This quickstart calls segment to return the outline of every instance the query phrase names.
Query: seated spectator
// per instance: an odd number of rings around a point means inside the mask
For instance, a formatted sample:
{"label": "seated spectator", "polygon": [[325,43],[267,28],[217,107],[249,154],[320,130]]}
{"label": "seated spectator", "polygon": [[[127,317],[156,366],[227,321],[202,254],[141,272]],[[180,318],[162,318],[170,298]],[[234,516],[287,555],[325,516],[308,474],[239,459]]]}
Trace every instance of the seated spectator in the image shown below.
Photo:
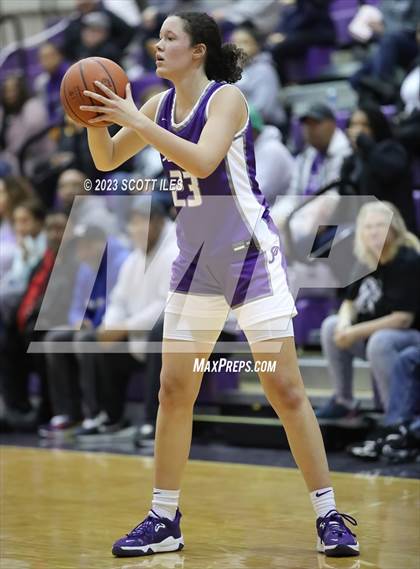
{"label": "seated spectator", "polygon": [[100,12],[90,12],[82,17],[81,21],[80,44],[78,51],[78,59],[96,56],[108,58],[120,64],[121,53],[117,45],[114,44],[110,36],[111,21],[107,13]]}
{"label": "seated spectator", "polygon": [[244,94],[249,104],[259,112],[266,123],[273,124],[277,126],[285,125],[286,117],[279,98],[280,94],[280,84],[277,73],[273,65],[271,54],[262,50],[264,42],[264,38],[252,24],[235,29],[231,37],[231,42],[244,51],[247,57],[242,73],[242,77],[236,84]]}
{"label": "seated spectator", "polygon": [[[9,75],[2,83],[0,87],[0,160],[11,164],[15,173],[19,173],[18,155],[29,139],[47,126],[48,120],[47,112],[41,100],[35,97],[31,97],[28,91],[23,76]],[[47,158],[53,150],[54,145],[47,137],[43,137],[35,146],[30,148],[26,156],[28,174],[32,172],[36,164]]]}
{"label": "seated spectator", "polygon": [[27,286],[30,275],[35,267],[43,257],[47,246],[47,241],[46,234],[44,230],[45,212],[41,203],[34,198],[30,199],[19,204],[15,209],[13,213],[13,219],[14,229],[17,240],[17,246],[11,267],[2,277],[0,281],[1,291],[1,308],[3,315],[6,307],[10,308],[11,302],[18,299]]}
{"label": "seated spectator", "polygon": [[299,58],[305,55],[311,46],[334,46],[336,38],[335,28],[329,12],[330,0],[296,0],[291,6],[284,10],[277,30],[268,37],[268,44],[272,46],[273,57],[283,84],[287,84],[287,70],[285,64],[290,58]]}
{"label": "seated spectator", "polygon": [[352,456],[366,460],[375,460],[383,456],[395,462],[403,461],[415,457],[420,449],[420,345],[413,345],[405,348],[397,356],[391,375],[391,382],[389,404],[381,424],[376,427],[370,438],[362,442],[349,446],[348,451]]}
{"label": "seated spectator", "polygon": [[[273,220],[280,229],[284,228],[287,218],[296,206],[302,203],[302,196],[311,196],[334,181],[338,180],[344,159],[351,153],[350,143],[344,133],[337,127],[334,113],[328,106],[321,103],[315,103],[301,117],[306,148],[296,157],[294,173],[291,183],[285,197],[278,200],[272,210]],[[313,244],[314,234],[319,226],[328,224],[328,220],[333,211],[333,204],[329,196],[338,193],[333,189],[326,197],[321,196],[303,208],[292,221],[291,230],[298,249],[303,251],[307,249],[309,239]]]}
{"label": "seated spectator", "polygon": [[76,227],[74,233],[77,243],[77,258],[80,262],[75,280],[68,317],[67,329],[51,329],[44,338],[47,345],[46,353],[47,367],[47,378],[52,408],[53,417],[48,425],[40,426],[39,435],[49,437],[61,434],[71,428],[85,416],[91,419],[99,414],[100,409],[97,394],[95,379],[90,371],[86,372],[86,366],[80,365],[82,356],[75,347],[75,353],[59,353],[54,350],[53,342],[72,342],[77,343],[92,342],[96,339],[95,329],[101,325],[105,312],[107,296],[111,292],[117,281],[120,269],[129,254],[127,248],[113,237],[107,239],[105,231],[97,226],[90,225]]}
{"label": "seated spectator", "polygon": [[[358,410],[353,395],[353,372],[352,363],[355,356],[367,359],[377,388],[381,404],[386,411],[390,406],[391,374],[401,351],[406,348],[420,343],[420,290],[418,286],[420,275],[420,242],[414,235],[408,232],[400,214],[392,204],[385,202],[370,202],[361,208],[356,224],[355,253],[358,261],[372,271],[369,275],[357,281],[347,289],[346,297],[337,315],[328,317],[322,324],[321,335],[322,350],[327,359],[329,372],[335,394],[327,405],[317,411],[317,417],[324,419],[337,419],[353,417]],[[389,229],[390,210],[393,214]]]}
{"label": "seated spectator", "polygon": [[274,203],[277,197],[286,194],[290,186],[294,172],[295,162],[293,157],[287,148],[282,142],[282,137],[281,133],[277,127],[270,125],[265,125],[259,113],[252,107],[250,107],[250,120],[253,128],[256,169],[256,175],[258,182],[260,188],[270,205]]}
{"label": "seated spectator", "polygon": [[18,205],[31,197],[32,191],[28,182],[23,178],[12,176],[8,176],[4,178],[0,178],[0,275],[0,282],[3,277],[11,267],[18,245],[15,231],[13,225],[13,212]]}
{"label": "seated spectator", "polygon": [[[107,208],[105,196],[99,194],[93,195],[85,190],[84,185],[86,178],[84,173],[75,169],[67,169],[61,173],[58,180],[57,187],[57,197],[58,205],[69,215],[71,214],[69,221],[73,226],[80,225],[88,225],[94,215],[96,225],[102,227],[109,234],[115,234],[117,231],[117,223],[115,217]],[[92,184],[92,190],[94,189]]]}
{"label": "seated spectator", "polygon": [[[396,132],[396,136],[399,141],[407,150],[412,157],[420,158],[420,58],[417,59],[417,64],[406,77],[401,86],[400,95],[404,105],[404,111],[403,115],[400,119]],[[417,41],[420,45],[420,22],[417,29]]]}
{"label": "seated spectator", "polygon": [[383,423],[388,426],[409,423],[417,417],[420,417],[420,344],[419,343],[407,347],[401,351],[392,371],[390,390],[389,404],[385,414]]}
{"label": "seated spectator", "polygon": [[390,126],[387,119],[378,107],[371,104],[366,103],[354,111],[350,119],[348,133],[354,151],[344,162],[341,172],[341,179],[340,190],[341,194],[354,193],[361,195],[372,195],[381,200],[385,200],[394,204],[400,212],[410,230],[416,230],[411,180],[411,172],[408,154],[399,142],[393,138]]}
{"label": "seated spectator", "polygon": [[[89,385],[97,384],[101,411],[95,418],[86,418],[77,434],[83,441],[96,440],[97,436],[107,435],[120,437],[135,433],[124,417],[124,411],[127,385],[131,374],[142,369],[145,375],[144,383],[146,410],[144,434],[153,439],[158,401],[157,395],[160,382],[161,355],[159,350],[147,351],[147,341],[161,342],[163,331],[162,314],[168,293],[172,262],[178,254],[174,224],[166,218],[160,202],[152,201],[149,224],[149,213],[144,198],[137,199],[129,217],[128,230],[134,249],[123,265],[106,311],[104,321],[93,334],[102,349],[96,354],[89,353],[79,354],[80,374],[90,375]],[[67,417],[63,417],[61,423],[50,423],[50,431],[74,429],[78,416],[69,416],[70,409],[65,399],[63,390],[62,406],[67,406]],[[113,350],[115,342],[127,342],[128,351]]]}
{"label": "seated spectator", "polygon": [[398,81],[396,73],[399,67],[407,71],[413,63],[418,55],[418,44],[416,40],[416,26],[420,20],[420,3],[416,0],[406,0],[402,2],[391,2],[384,0],[379,5],[383,15],[383,24],[375,26],[374,32],[379,41],[378,49],[350,79],[350,83],[358,93],[362,101],[366,99],[371,100],[379,104],[388,104],[398,102]]}
{"label": "seated spectator", "polygon": [[43,72],[35,79],[35,89],[44,102],[44,105],[47,110],[49,124],[58,124],[63,120],[64,114],[63,108],[60,99],[60,93],[61,81],[69,66],[69,63],[64,58],[59,47],[50,42],[46,42],[38,49],[38,56]]}
{"label": "seated spectator", "polygon": [[252,22],[259,31],[265,34],[273,31],[282,9],[281,4],[278,0],[260,0],[257,2],[249,2],[249,0],[238,0],[234,2],[223,1],[221,7],[215,7],[215,3],[211,0],[207,0],[204,4],[204,11],[208,10],[210,14],[218,23],[222,30],[230,30],[248,23]]}
{"label": "seated spectator", "polygon": [[[31,179],[37,193],[40,197],[47,208],[54,207],[56,196],[56,189],[59,176],[63,171],[68,169],[82,171],[90,180],[100,180],[104,178],[104,173],[99,171],[95,166],[88,148],[87,129],[79,125],[70,119],[68,115],[64,115],[64,123],[59,128],[55,130],[57,143],[56,150],[45,162],[39,164],[35,170]],[[129,170],[128,163],[124,167]],[[113,127],[109,127],[112,134]]]}
{"label": "seated spectator", "polygon": [[[64,33],[63,51],[66,58],[70,61],[75,61],[87,56],[82,54],[83,50],[87,47],[82,45],[83,20],[89,14],[99,12],[104,15],[108,21],[108,30],[107,35],[109,39],[108,45],[113,46],[112,49],[116,50],[117,60],[120,59],[124,50],[131,41],[136,30],[130,26],[123,20],[113,12],[105,8],[101,0],[76,0],[76,10],[70,23]],[[91,55],[100,55],[100,53],[95,53]],[[104,56],[109,58],[109,55]]]}
{"label": "seated spectator", "polygon": [[[0,360],[2,373],[3,393],[6,409],[5,418],[9,426],[18,429],[34,429],[37,423],[49,420],[51,415],[46,379],[44,359],[40,354],[28,354],[27,350],[31,341],[43,339],[44,332],[36,330],[35,326],[37,322],[46,289],[48,284],[48,301],[52,306],[61,305],[70,295],[70,291],[73,286],[70,267],[74,262],[74,257],[70,252],[70,248],[63,252],[63,261],[58,267],[55,262],[67,222],[67,216],[62,213],[51,213],[46,216],[45,226],[47,237],[47,248],[43,257],[32,273],[27,287],[21,298],[16,310],[7,326],[0,352]],[[28,379],[30,371],[37,371],[41,384],[41,403],[35,410],[29,398]],[[49,280],[54,267],[54,279]]]}

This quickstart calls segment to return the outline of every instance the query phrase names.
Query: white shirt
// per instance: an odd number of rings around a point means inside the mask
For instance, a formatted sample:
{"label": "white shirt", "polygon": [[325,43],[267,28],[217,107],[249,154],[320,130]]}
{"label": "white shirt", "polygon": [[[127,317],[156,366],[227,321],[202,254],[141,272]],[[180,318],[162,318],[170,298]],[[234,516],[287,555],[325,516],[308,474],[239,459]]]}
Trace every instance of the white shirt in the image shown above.
{"label": "white shirt", "polygon": [[176,239],[175,224],[167,219],[160,236],[152,251],[146,255],[141,249],[134,250],[122,265],[117,282],[110,296],[110,302],[105,314],[103,324],[105,328],[112,328],[119,325],[123,325],[134,332],[129,333],[130,352],[139,360],[143,360],[147,344],[147,336],[164,310],[169,289],[172,264],[179,252]]}
{"label": "white shirt", "polygon": [[[286,196],[278,199],[271,210],[271,214],[274,222],[280,226],[298,204],[302,203],[302,196],[308,186],[311,174],[311,168],[318,151],[313,146],[308,146],[296,159],[293,178]],[[339,178],[344,158],[351,154],[351,146],[347,137],[340,129],[336,128],[329,145],[323,162],[319,169],[318,176],[319,190]],[[325,198],[321,197],[314,201],[311,206],[305,208],[305,215],[299,214],[302,224],[298,223],[304,232],[312,231],[312,227],[326,219],[331,212],[330,207],[325,207],[327,203],[331,205],[331,201],[324,193]],[[312,220],[310,226],[306,226],[308,215]],[[328,195],[336,194],[336,190],[331,190]],[[322,212],[322,216],[317,215]]]}
{"label": "white shirt", "polygon": [[420,109],[420,66],[416,66],[406,77],[402,83],[400,92],[401,98],[404,102],[405,106],[405,111],[407,115],[411,114],[415,109]]}
{"label": "white shirt", "polygon": [[281,133],[275,126],[266,125],[256,140],[254,146],[256,165],[256,177],[261,190],[270,205],[274,202],[277,196],[286,194],[290,185],[293,176],[295,165],[294,158],[281,141]]}

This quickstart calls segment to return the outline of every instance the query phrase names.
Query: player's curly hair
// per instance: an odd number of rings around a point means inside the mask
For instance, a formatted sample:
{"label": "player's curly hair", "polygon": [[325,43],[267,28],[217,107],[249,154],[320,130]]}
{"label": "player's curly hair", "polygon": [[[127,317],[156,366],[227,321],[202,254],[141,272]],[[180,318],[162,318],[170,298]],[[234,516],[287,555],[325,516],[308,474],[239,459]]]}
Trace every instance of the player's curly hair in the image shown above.
{"label": "player's curly hair", "polygon": [[202,43],[206,45],[207,51],[205,63],[205,72],[208,78],[217,81],[224,81],[228,83],[234,83],[241,78],[243,64],[246,57],[244,51],[231,44],[222,44],[222,39],[220,30],[215,20],[206,13],[194,12],[179,12],[174,15],[183,20],[185,30],[191,38],[191,45]]}

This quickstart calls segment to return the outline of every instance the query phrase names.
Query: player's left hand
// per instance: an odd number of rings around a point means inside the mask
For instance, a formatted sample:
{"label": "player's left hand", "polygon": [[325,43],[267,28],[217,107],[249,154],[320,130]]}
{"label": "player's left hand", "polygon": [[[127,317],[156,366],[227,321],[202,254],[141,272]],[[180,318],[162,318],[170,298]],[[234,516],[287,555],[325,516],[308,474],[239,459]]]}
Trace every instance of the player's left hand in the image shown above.
{"label": "player's left hand", "polygon": [[101,82],[95,80],[95,85],[102,90],[105,96],[95,92],[85,90],[84,95],[103,104],[100,106],[90,106],[84,105],[80,106],[81,110],[101,113],[100,115],[88,121],[92,125],[99,122],[104,121],[111,123],[117,124],[123,127],[131,127],[138,117],[139,113],[132,96],[130,83],[127,83],[126,90],[126,95],[125,99],[121,98]]}

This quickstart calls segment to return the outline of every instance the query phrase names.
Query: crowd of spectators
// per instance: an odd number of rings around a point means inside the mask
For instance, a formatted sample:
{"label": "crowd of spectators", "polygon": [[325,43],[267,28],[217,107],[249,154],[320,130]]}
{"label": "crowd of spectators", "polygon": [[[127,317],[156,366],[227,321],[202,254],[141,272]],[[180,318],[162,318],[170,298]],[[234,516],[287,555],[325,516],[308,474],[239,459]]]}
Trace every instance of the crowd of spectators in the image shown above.
{"label": "crowd of spectators", "polygon": [[[257,178],[281,233],[290,224],[283,247],[291,255],[291,237],[296,258],[290,259],[290,281],[295,295],[306,270],[309,252],[332,246],[335,234],[329,224],[342,196],[373,196],[378,200],[361,208],[354,228],[356,260],[368,267],[370,274],[346,289],[339,313],[326,319],[322,325],[321,346],[330,371],[334,396],[318,413],[320,419],[344,419],[359,413],[352,391],[352,360],[355,355],[368,359],[387,426],[414,423],[420,414],[418,391],[420,324],[418,223],[413,199],[414,173],[420,159],[419,1],[405,1],[398,11],[395,1],[359,2],[376,11],[367,21],[354,3],[354,19],[349,28],[358,54],[365,54],[358,71],[346,80],[359,97],[346,126],[339,121],[335,107],[319,100],[297,116],[305,146],[295,153],[290,126],[294,110],[285,107],[281,94],[290,81],[288,61],[302,62],[313,47],[339,49],[332,11],[334,0],[185,1],[173,0],[133,4],[139,12],[140,26],[133,27],[100,0],[76,0],[76,8],[63,35],[41,42],[38,49],[39,74],[30,86],[21,69],[0,76],[0,342],[1,378],[7,428],[35,429],[45,438],[72,431],[82,440],[104,435],[129,436],[133,431],[124,414],[128,381],[133,374],[141,375],[146,408],[142,439],[153,438],[159,384],[160,354],[146,345],[162,341],[162,320],[172,260],[176,257],[173,212],[164,192],[155,192],[150,206],[143,196],[129,197],[120,191],[86,191],[85,180],[103,181],[105,189],[112,180],[161,178],[162,170],[158,153],[148,147],[113,174],[98,172],[90,156],[85,130],[64,115],[59,96],[61,79],[73,61],[93,55],[111,58],[126,67],[138,105],[168,86],[154,75],[154,47],[165,15],[180,10],[207,10],[218,21],[225,40],[237,44],[245,53],[243,76],[238,84],[248,101],[255,142]],[[40,383],[41,404],[34,409],[30,395],[34,371]],[[31,341],[44,339],[45,353],[26,353]],[[289,224],[289,216],[304,197],[310,201]],[[320,268],[318,284],[335,277]],[[380,105],[393,104],[392,116]]]}

